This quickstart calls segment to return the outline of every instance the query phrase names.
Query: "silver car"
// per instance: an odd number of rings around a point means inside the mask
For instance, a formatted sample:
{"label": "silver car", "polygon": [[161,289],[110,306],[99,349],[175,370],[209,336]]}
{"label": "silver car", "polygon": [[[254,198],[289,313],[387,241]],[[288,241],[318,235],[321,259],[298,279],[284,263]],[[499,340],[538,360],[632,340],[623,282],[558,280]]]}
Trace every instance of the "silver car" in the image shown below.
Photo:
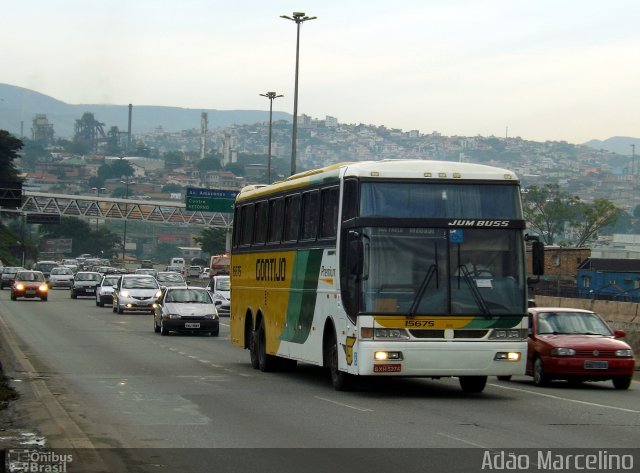
{"label": "silver car", "polygon": [[65,287],[70,288],[74,278],[74,273],[70,268],[62,266],[63,267],[58,267],[52,268],[49,276],[48,281],[49,288],[60,287]]}
{"label": "silver car", "polygon": [[160,295],[160,287],[154,277],[150,275],[140,274],[126,274],[121,276],[120,280],[114,290],[113,295],[113,311],[121,314],[125,311],[145,311],[153,313],[155,304]]}

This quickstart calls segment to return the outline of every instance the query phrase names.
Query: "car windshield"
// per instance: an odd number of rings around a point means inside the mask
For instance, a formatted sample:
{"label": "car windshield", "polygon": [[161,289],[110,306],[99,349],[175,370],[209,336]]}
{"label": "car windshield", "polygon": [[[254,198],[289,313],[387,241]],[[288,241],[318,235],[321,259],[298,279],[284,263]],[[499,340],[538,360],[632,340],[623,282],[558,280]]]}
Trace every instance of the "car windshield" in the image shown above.
{"label": "car windshield", "polygon": [[103,276],[97,273],[78,273],[76,276],[76,280],[83,281],[100,281],[102,277]]}
{"label": "car windshield", "polygon": [[216,285],[216,289],[218,290],[225,291],[229,291],[230,289],[230,278],[221,278],[217,280]]}
{"label": "car windshield", "polygon": [[102,286],[112,286],[116,285],[119,279],[119,277],[111,277],[107,278],[105,277],[102,282]]}
{"label": "car windshield", "polygon": [[42,273],[24,272],[18,272],[16,276],[16,280],[20,281],[24,281],[41,282],[45,281],[44,275]]}
{"label": "car windshield", "polygon": [[159,274],[157,278],[159,282],[183,283],[184,282],[184,278],[179,274],[175,273],[170,273],[168,274]]}
{"label": "car windshield", "polygon": [[194,303],[211,304],[213,303],[206,290],[184,289],[170,289],[167,293],[165,301],[169,303]]}
{"label": "car windshield", "polygon": [[537,334],[576,334],[599,335],[611,336],[612,332],[604,321],[596,313],[554,312],[538,313]]}
{"label": "car windshield", "polygon": [[158,287],[157,283],[155,278],[149,277],[133,277],[129,278],[126,278],[123,280],[122,287],[128,289],[157,289]]}
{"label": "car windshield", "polygon": [[69,275],[73,274],[71,270],[67,268],[55,268],[51,270],[51,275]]}

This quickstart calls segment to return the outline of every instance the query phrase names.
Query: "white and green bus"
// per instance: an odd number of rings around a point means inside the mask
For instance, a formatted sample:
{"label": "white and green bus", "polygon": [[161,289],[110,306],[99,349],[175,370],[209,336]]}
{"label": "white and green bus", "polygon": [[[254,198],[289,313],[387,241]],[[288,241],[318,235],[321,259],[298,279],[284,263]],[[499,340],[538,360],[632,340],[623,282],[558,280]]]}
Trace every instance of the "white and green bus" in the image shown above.
{"label": "white and green bus", "polygon": [[[263,371],[294,369],[298,361],[328,367],[335,389],[347,389],[357,376],[458,377],[464,392],[482,392],[489,376],[524,375],[527,345],[527,285],[525,255],[525,223],[522,215],[519,180],[512,171],[477,164],[414,160],[387,160],[340,164],[299,174],[267,186],[248,186],[238,194],[235,205],[232,243],[231,284],[233,295],[230,318],[232,343],[249,350],[252,366]],[[533,267],[540,268],[541,249],[538,244]]]}

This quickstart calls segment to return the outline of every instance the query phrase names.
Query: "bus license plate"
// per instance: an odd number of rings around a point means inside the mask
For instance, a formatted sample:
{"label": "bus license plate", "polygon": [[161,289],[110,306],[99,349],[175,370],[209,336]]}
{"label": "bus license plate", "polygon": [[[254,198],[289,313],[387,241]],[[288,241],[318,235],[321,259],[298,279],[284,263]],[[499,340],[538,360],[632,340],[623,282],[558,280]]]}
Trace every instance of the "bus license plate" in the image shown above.
{"label": "bus license plate", "polygon": [[185,328],[190,329],[195,329],[200,328],[200,323],[185,323]]}
{"label": "bus license plate", "polygon": [[587,369],[608,369],[608,361],[585,360],[584,364],[584,368]]}
{"label": "bus license plate", "polygon": [[373,370],[373,371],[377,373],[394,372],[400,372],[401,370],[401,364],[385,364],[383,365],[374,365]]}

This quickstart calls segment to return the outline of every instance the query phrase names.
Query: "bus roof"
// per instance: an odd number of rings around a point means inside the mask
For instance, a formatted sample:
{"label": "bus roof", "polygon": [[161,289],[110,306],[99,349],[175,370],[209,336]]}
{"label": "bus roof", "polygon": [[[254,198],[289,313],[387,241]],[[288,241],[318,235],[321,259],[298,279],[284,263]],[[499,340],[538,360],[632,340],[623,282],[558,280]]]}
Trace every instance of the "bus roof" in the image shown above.
{"label": "bus roof", "polygon": [[264,195],[269,195],[277,192],[326,182],[349,176],[362,177],[413,179],[424,179],[436,181],[449,180],[466,180],[505,181],[518,182],[518,176],[513,172],[506,169],[480,164],[444,161],[420,160],[388,160],[339,163],[313,170],[303,172],[293,175],[282,181],[275,182],[271,185],[253,185],[247,186],[241,190],[237,197],[239,201]]}

